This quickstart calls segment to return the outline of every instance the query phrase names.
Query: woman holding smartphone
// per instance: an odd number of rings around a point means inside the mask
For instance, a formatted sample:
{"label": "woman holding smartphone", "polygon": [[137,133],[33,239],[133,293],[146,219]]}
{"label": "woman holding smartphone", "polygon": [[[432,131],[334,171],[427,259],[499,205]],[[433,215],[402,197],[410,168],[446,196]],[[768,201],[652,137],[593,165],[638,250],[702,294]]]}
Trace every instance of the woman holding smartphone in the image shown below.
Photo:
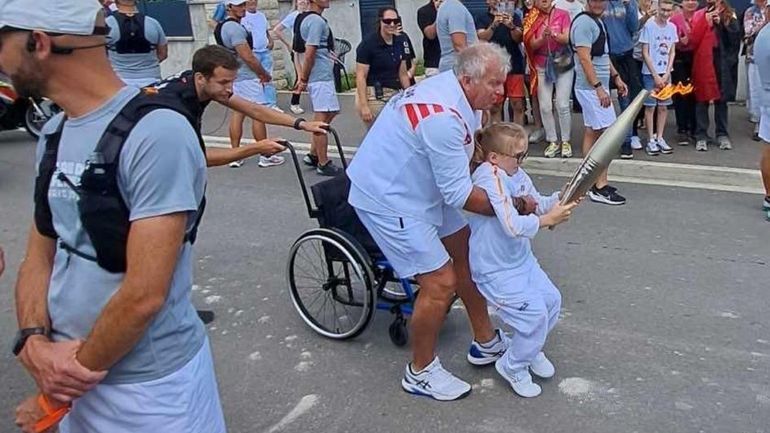
{"label": "woman holding smartphone", "polygon": [[372,125],[376,117],[390,98],[401,89],[409,87],[414,76],[414,51],[408,38],[402,31],[402,25],[401,18],[394,7],[384,7],[378,11],[377,29],[364,38],[356,50],[356,106],[359,115],[368,128]]}

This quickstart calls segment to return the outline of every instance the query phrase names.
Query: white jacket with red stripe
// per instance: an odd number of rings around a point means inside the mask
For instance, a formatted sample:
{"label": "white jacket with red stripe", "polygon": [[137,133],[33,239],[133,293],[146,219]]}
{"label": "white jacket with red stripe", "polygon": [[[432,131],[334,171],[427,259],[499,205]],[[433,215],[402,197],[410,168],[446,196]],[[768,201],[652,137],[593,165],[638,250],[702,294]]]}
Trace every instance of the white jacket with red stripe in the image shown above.
{"label": "white jacket with red stripe", "polygon": [[351,186],[349,202],[354,207],[372,213],[391,216],[409,216],[438,226],[442,224],[442,208],[444,204],[460,209],[466,202],[473,188],[469,170],[470,157],[473,151],[473,134],[481,126],[481,112],[472,109],[453,71],[448,71],[423,81],[393,97],[379,115],[357,152],[348,170]]}

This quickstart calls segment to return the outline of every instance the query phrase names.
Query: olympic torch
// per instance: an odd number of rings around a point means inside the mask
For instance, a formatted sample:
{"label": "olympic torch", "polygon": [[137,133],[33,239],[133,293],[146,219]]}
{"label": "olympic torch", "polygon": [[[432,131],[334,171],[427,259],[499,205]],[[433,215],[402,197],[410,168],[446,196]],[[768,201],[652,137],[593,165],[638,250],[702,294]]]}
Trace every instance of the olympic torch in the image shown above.
{"label": "olympic torch", "polygon": [[628,129],[632,127],[638,112],[642,109],[644,100],[649,95],[649,91],[643,89],[624,111],[620,114],[615,122],[602,133],[588,153],[583,159],[566,187],[561,203],[567,204],[586,194],[589,189],[594,185],[599,175],[608,168],[611,161],[618,153],[621,146],[625,139]]}

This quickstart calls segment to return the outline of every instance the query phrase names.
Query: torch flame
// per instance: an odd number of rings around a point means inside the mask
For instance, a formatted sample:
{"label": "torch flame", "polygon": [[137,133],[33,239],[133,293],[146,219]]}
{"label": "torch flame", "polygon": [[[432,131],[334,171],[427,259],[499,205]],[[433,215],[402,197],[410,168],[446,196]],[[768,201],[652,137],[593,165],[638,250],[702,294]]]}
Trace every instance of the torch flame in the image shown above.
{"label": "torch flame", "polygon": [[678,82],[676,85],[670,84],[659,90],[652,93],[651,96],[656,99],[661,100],[666,100],[670,98],[675,94],[684,95],[691,93],[695,88],[690,84],[685,85],[681,82]]}

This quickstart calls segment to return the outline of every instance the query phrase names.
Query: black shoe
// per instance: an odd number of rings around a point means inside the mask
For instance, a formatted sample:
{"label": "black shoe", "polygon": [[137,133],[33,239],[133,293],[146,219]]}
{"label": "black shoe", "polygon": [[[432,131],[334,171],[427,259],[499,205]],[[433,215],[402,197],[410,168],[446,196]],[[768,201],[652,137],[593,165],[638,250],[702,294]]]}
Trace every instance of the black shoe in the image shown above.
{"label": "black shoe", "polygon": [[758,133],[755,132],[752,137],[752,140],[755,141],[761,141],[761,139]]}
{"label": "black shoe", "polygon": [[317,174],[324,176],[332,177],[336,176],[342,172],[340,168],[334,165],[330,159],[326,164],[317,166],[316,169]]}
{"label": "black shoe", "polygon": [[591,200],[595,202],[600,203],[611,205],[622,205],[626,203],[626,199],[617,193],[615,188],[608,185],[600,189],[599,189],[594,186],[589,191],[588,195]]}
{"label": "black shoe", "polygon": [[620,158],[623,159],[633,159],[634,157],[633,152],[629,144],[628,148],[625,144],[621,149]]}
{"label": "black shoe", "polygon": [[677,144],[680,146],[685,146],[689,145],[690,141],[690,139],[689,135],[685,132],[680,131],[679,133],[678,131]]}
{"label": "black shoe", "polygon": [[208,324],[214,321],[215,315],[213,311],[209,310],[197,310],[196,312],[200,319],[204,324]]}
{"label": "black shoe", "polygon": [[313,167],[317,167],[318,165],[318,157],[315,155],[309,153],[304,156],[303,160],[304,164]]}

